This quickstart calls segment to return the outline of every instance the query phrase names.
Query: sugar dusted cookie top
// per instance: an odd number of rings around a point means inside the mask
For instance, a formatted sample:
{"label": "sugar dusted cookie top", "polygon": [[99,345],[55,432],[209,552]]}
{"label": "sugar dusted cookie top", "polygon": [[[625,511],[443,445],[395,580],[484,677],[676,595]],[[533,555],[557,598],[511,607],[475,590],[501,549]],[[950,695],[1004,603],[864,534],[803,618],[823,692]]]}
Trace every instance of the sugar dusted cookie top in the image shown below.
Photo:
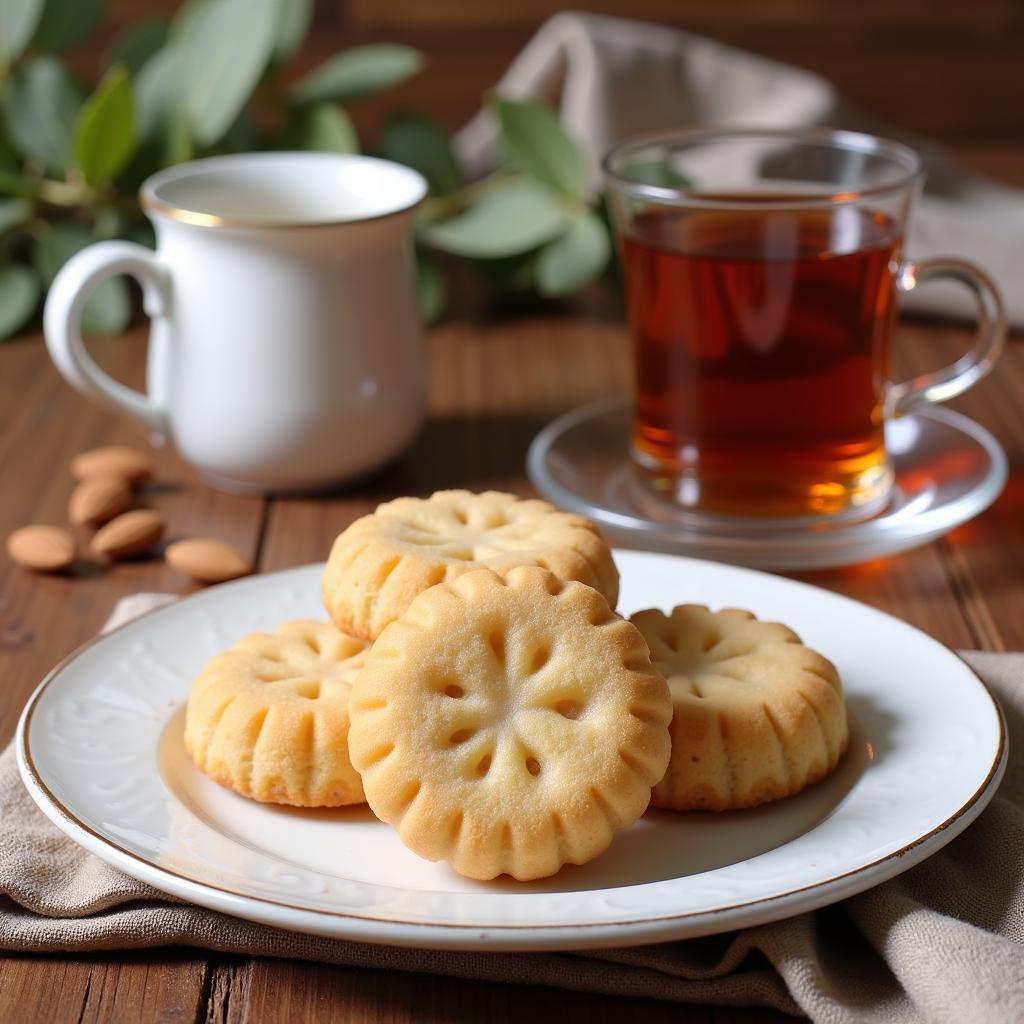
{"label": "sugar dusted cookie top", "polygon": [[532,565],[548,569],[561,579],[580,581],[600,591],[614,608],[618,593],[618,575],[608,547],[592,522],[580,516],[564,512],[541,500],[521,500],[510,494],[492,491],[476,494],[463,490],[438,491],[427,499],[403,497],[378,506],[375,512],[354,522],[335,540],[322,581],[324,604],[339,629],[373,640],[387,624],[400,616],[418,594],[434,584],[486,566],[502,576],[515,566]]}
{"label": "sugar dusted cookie top", "polygon": [[666,775],[654,790],[652,805],[677,809],[725,809],[747,807],[796,793],[834,769],[848,742],[847,718],[839,673],[829,660],[804,645],[796,633],[780,623],[759,621],[751,612],[732,608],[715,612],[699,604],[677,605],[669,614],[651,608],[630,617],[650,646],[653,666],[668,679],[674,704],[672,760]]}
{"label": "sugar dusted cookie top", "polygon": [[429,860],[447,860],[459,873],[484,880],[505,872],[523,880],[553,875],[563,863],[585,863],[608,847],[614,830],[631,824],[646,809],[652,788],[668,764],[671,705],[665,681],[651,670],[647,647],[637,629],[615,615],[601,594],[577,582],[565,583],[538,567],[512,568],[504,579],[487,570],[473,571],[423,593],[376,641],[352,690],[350,752],[373,812],[396,827],[407,846]]}
{"label": "sugar dusted cookie top", "polygon": [[301,620],[284,623],[275,633],[253,633],[210,660],[192,684],[186,714],[185,745],[199,768],[223,785],[258,801],[305,806],[335,806],[363,802],[362,785],[347,756],[348,700],[351,684],[363,665],[367,643],[343,633],[330,623]]}

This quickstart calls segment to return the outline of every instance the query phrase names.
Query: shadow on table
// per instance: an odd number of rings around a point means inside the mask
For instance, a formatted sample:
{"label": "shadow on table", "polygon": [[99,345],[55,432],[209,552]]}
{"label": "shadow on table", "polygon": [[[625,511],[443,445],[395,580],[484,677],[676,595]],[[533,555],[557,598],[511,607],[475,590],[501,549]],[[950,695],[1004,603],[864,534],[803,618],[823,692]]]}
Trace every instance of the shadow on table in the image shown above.
{"label": "shadow on table", "polygon": [[500,489],[522,493],[527,449],[537,434],[557,413],[466,413],[432,416],[426,423],[411,447],[395,462],[374,474],[351,483],[335,493],[358,492],[360,497],[386,500],[398,495],[425,495],[439,489],[462,488],[473,490]]}

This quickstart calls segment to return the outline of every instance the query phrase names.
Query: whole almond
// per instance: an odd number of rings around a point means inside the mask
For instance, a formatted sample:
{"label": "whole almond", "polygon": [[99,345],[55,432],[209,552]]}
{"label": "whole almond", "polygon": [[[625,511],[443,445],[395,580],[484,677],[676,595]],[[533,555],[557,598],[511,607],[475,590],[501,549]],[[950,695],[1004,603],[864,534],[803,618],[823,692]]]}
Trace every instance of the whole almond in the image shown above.
{"label": "whole almond", "polygon": [[76,486],[70,497],[68,513],[70,522],[77,526],[99,526],[130,508],[133,498],[131,487],[122,476],[96,476],[85,479]]}
{"label": "whole almond", "polygon": [[96,476],[118,476],[132,484],[139,484],[149,479],[153,472],[152,461],[147,455],[137,450],[126,446],[113,445],[92,449],[75,456],[71,463],[71,473],[77,480],[84,480]]}
{"label": "whole almond", "polygon": [[99,529],[92,539],[91,549],[94,554],[115,559],[123,559],[149,551],[160,539],[165,529],[165,520],[156,512],[147,508],[123,513]]}
{"label": "whole almond", "polygon": [[74,539],[68,531],[57,527],[42,525],[30,525],[17,530],[8,536],[5,547],[11,559],[20,566],[41,572],[55,572],[65,569],[74,562],[76,555],[76,547]]}
{"label": "whole almond", "polygon": [[164,554],[167,564],[176,571],[196,581],[208,584],[221,582],[247,575],[252,572],[252,565],[244,556],[230,546],[218,540],[206,538],[191,538],[174,542],[167,547]]}

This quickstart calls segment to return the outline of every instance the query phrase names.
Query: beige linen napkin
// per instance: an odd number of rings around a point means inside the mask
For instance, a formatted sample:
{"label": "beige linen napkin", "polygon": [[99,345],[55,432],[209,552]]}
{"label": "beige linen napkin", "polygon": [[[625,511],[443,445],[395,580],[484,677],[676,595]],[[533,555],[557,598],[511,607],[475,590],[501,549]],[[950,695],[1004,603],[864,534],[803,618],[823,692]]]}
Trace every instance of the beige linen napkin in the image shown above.
{"label": "beige linen napkin", "polygon": [[[969,173],[938,146],[854,109],[839,96],[833,85],[818,76],[668,26],[565,11],[547,20],[497,83],[496,92],[513,97],[538,97],[555,102],[566,127],[584,149],[593,188],[600,187],[600,159],[618,142],[641,134],[701,126],[801,127],[822,126],[860,130],[897,138],[919,150],[926,161],[928,185],[912,219],[907,251],[912,257],[956,256],[976,262],[996,279],[1013,323],[1024,325],[1024,244],[1024,192]],[[457,154],[471,172],[480,173],[493,164],[498,144],[493,116],[481,111],[455,138]],[[965,289],[939,285],[920,288],[906,297],[906,306],[923,311],[975,316],[975,308]]]}
{"label": "beige linen napkin", "polygon": [[[938,854],[890,882],[824,910],[736,933],[630,949],[568,953],[457,953],[384,947],[303,935],[254,924],[177,901],[111,868],[64,837],[37,809],[19,779],[11,746],[0,758],[0,948],[20,952],[115,950],[185,944],[222,951],[455,976],[705,1004],[763,1005],[837,1024],[983,1021],[987,1024],[1017,1024],[1024,1019],[1024,758],[1012,758],[997,796],[975,824]],[[1024,655],[971,654],[965,656],[1001,699],[1009,725],[1011,753],[1024,739]],[[163,595],[141,595],[119,606],[111,624],[169,599]]]}

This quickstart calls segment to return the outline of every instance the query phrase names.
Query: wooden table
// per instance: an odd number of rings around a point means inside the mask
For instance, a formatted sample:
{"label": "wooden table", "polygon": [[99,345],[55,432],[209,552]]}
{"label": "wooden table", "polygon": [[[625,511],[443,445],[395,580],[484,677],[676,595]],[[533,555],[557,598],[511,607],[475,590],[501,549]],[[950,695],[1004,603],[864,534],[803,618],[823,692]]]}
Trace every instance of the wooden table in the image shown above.
{"label": "wooden table", "polygon": [[[478,314],[457,318],[432,332],[431,420],[414,448],[389,471],[331,498],[259,500],[211,492],[169,450],[157,454],[161,486],[147,497],[170,521],[172,534],[221,536],[249,554],[262,571],[323,559],[336,532],[384,498],[447,486],[496,487],[529,493],[522,462],[529,439],[552,415],[628,386],[628,346],[618,316],[601,303],[583,303],[570,310],[501,319]],[[674,1007],[652,1002],[222,955],[192,949],[132,954],[0,957],[0,1021],[175,1020],[536,1021],[632,1019],[753,1022],[791,1019],[763,1011]],[[785,5],[709,5],[699,0],[631,3],[628,14],[668,20],[827,74],[855,101],[907,126],[952,141],[976,168],[1024,185],[1024,147],[1001,141],[1020,137],[1019,68],[1020,10],[1011,0],[932,5],[926,29],[915,5],[837,5],[826,0],[803,0]],[[1008,450],[1014,476],[993,509],[936,543],[902,556],[802,578],[892,612],[951,646],[997,650],[1024,647],[1024,345],[1012,344],[996,373],[956,405],[990,429]],[[346,5],[322,5],[302,67],[353,40],[399,38],[431,52],[431,73],[355,112],[360,129],[370,128],[396,102],[426,110],[453,127],[461,122],[553,3],[424,4],[411,0],[356,0]],[[27,522],[63,522],[71,483],[65,467],[76,452],[99,444],[140,441],[128,426],[85,403],[55,375],[37,335],[0,346],[0,536]],[[36,577],[0,558],[0,742],[7,742],[26,696],[54,663],[95,633],[119,597],[147,589],[184,593],[190,588],[158,561],[131,563],[103,573],[87,567],[68,576]],[[905,371],[935,366],[967,341],[965,330],[917,321],[900,330]],[[106,340],[93,347],[105,367],[138,387],[142,379],[143,329],[128,339]],[[139,0],[114,0],[109,27],[138,15]],[[91,75],[101,40],[78,61]],[[169,10],[173,0],[147,0],[147,9]],[[586,5],[622,13],[622,4]]]}
{"label": "wooden table", "polygon": [[[439,326],[428,339],[432,358],[431,419],[416,445],[396,466],[348,491],[328,498],[245,498],[211,491],[168,449],[156,454],[161,486],[146,498],[167,515],[173,536],[199,533],[223,538],[249,553],[262,571],[324,559],[332,537],[350,521],[392,494],[427,492],[439,486],[495,487],[530,493],[523,471],[524,450],[536,430],[560,411],[626,387],[629,346],[622,325],[598,303],[573,314],[548,312],[510,319],[476,316]],[[611,1022],[642,1011],[649,1020],[748,1021],[788,1019],[758,1010],[684,1009],[638,1000],[606,999],[562,992],[220,955],[193,949],[128,954],[5,957],[0,962],[0,1020],[151,1020],[336,1019],[405,1021],[590,1019]],[[1024,346],[1013,342],[997,372],[956,405],[991,429],[1007,448],[1015,475],[994,508],[947,537],[914,552],[850,569],[805,574],[802,578],[892,612],[953,647],[997,650],[1024,647]],[[0,347],[0,536],[27,522],[63,522],[71,483],[66,466],[76,451],[111,442],[141,443],[128,426],[83,401],[58,378],[37,335]],[[157,559],[54,577],[30,575],[3,558],[0,569],[0,740],[7,741],[25,698],[53,663],[96,632],[119,597],[146,589],[186,594],[190,588]],[[901,327],[900,344],[907,370],[934,365],[967,340],[965,330],[918,321]],[[144,351],[141,328],[129,339],[109,339],[93,347],[104,366],[128,381],[140,384]]]}

